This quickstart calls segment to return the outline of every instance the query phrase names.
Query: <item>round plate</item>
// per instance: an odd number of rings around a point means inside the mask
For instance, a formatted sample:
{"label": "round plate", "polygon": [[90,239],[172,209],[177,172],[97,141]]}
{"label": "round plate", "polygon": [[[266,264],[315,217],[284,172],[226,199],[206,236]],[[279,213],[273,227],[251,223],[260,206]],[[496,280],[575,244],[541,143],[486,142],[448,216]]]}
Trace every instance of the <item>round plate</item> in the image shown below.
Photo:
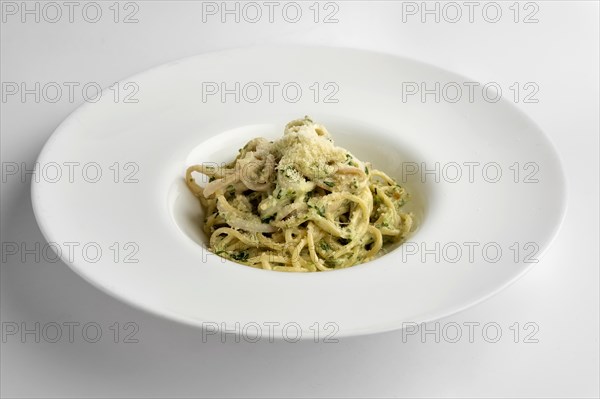
{"label": "round plate", "polygon": [[[564,177],[557,154],[538,126],[492,90],[477,85],[469,96],[468,79],[427,64],[388,55],[347,49],[277,46],[248,48],[205,54],[164,65],[123,81],[73,113],[54,132],[39,157],[32,192],[34,210],[42,232],[63,261],[91,283],[126,302],[168,318],[213,330],[225,328],[247,334],[284,334],[312,339],[317,334],[353,335],[384,331],[445,316],[474,304],[508,286],[539,260],[555,235],[563,217],[566,201]],[[224,260],[207,251],[201,228],[202,210],[182,181],[186,167],[197,162],[228,162],[251,137],[281,137],[286,122],[306,115],[327,127],[336,143],[394,177],[408,189],[418,227],[406,243],[369,263],[327,273],[281,273],[255,269]]]}

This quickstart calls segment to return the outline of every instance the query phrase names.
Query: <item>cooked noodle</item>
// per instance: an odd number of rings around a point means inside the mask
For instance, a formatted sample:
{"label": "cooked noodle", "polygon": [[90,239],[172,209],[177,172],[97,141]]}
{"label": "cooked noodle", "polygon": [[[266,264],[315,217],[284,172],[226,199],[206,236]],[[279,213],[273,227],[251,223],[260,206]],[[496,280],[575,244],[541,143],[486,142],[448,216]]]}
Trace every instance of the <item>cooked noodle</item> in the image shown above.
{"label": "cooked noodle", "polygon": [[[408,197],[406,190],[384,173],[357,159],[345,149],[335,147],[327,130],[306,117],[291,122],[286,126],[283,137],[275,142],[260,138],[253,139],[242,148],[235,160],[221,167],[206,165],[193,165],[186,170],[186,182],[192,193],[198,197],[205,211],[204,230],[209,237],[209,249],[217,255],[246,265],[269,270],[296,272],[324,271],[348,267],[371,260],[382,252],[385,244],[404,240],[412,228],[412,214],[401,211]],[[194,171],[209,176],[209,182],[204,187],[198,186],[193,175]]]}

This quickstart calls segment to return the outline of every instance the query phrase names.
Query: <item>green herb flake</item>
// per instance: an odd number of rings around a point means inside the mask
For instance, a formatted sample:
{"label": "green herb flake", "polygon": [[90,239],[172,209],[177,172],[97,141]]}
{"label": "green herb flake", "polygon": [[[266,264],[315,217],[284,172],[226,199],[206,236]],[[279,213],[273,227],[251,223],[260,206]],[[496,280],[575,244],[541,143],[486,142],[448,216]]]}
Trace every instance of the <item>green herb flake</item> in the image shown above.
{"label": "green herb flake", "polygon": [[354,161],[352,155],[348,154],[346,154],[346,164],[347,164],[351,166],[357,167],[359,165],[355,162]]}
{"label": "green herb flake", "polygon": [[[312,191],[306,193],[304,198],[304,202],[308,202],[310,198],[312,198],[314,194]],[[309,206],[310,208],[310,205]]]}
{"label": "green herb flake", "polygon": [[246,251],[241,251],[230,255],[235,260],[243,262],[248,260],[249,256],[249,253]]}
{"label": "green herb flake", "polygon": [[272,215],[261,219],[262,224],[263,223],[268,223],[275,219],[276,215],[274,214]]}
{"label": "green herb flake", "polygon": [[335,185],[335,183],[333,182],[328,181],[324,181],[324,184],[328,186],[329,187],[334,187]]}
{"label": "green herb flake", "polygon": [[325,208],[323,207],[321,208],[315,207],[317,211],[317,214],[322,217],[325,217]]}

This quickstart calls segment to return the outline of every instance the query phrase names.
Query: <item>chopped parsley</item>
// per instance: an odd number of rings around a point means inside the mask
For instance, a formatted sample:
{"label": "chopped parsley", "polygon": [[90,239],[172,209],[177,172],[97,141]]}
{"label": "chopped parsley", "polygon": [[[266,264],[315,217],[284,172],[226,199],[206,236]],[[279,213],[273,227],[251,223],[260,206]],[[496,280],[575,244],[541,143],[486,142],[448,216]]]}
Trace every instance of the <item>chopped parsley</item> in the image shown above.
{"label": "chopped parsley", "polygon": [[304,202],[308,202],[309,199],[313,197],[314,193],[311,191],[306,193],[304,198]]}
{"label": "chopped parsley", "polygon": [[247,261],[249,257],[249,253],[246,251],[239,251],[241,252],[237,252],[230,255],[234,260],[241,261]]}
{"label": "chopped parsley", "polygon": [[262,224],[263,223],[268,223],[273,220],[275,219],[276,215],[274,214],[272,215],[261,219]]}
{"label": "chopped parsley", "polygon": [[320,207],[320,209],[318,206],[310,204],[308,204],[308,208],[311,209],[315,209],[317,214],[322,217],[325,217],[325,209],[324,207]]}
{"label": "chopped parsley", "polygon": [[353,157],[348,152],[346,155],[346,163],[351,166],[357,167],[358,166],[356,162],[353,161]]}

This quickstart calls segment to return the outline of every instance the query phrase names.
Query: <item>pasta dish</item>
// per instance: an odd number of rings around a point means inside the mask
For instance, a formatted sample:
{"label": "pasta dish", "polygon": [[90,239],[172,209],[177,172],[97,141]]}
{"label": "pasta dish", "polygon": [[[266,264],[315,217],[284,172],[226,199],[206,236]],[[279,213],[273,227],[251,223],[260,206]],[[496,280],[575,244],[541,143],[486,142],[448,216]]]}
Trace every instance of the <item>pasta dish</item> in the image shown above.
{"label": "pasta dish", "polygon": [[[345,149],[335,146],[326,128],[307,117],[286,124],[283,137],[275,141],[259,138],[252,139],[240,150],[235,160],[221,166],[202,164],[190,166],[186,172],[186,183],[193,194],[198,197],[205,212],[204,231],[209,237],[209,250],[217,255],[239,263],[268,270],[298,272],[326,271],[348,267],[371,260],[384,251],[384,244],[405,241],[413,223],[412,214],[402,211],[409,195],[403,188],[383,172],[373,168],[370,163],[360,161]],[[195,179],[195,172],[206,175],[209,181],[202,187]]]}

